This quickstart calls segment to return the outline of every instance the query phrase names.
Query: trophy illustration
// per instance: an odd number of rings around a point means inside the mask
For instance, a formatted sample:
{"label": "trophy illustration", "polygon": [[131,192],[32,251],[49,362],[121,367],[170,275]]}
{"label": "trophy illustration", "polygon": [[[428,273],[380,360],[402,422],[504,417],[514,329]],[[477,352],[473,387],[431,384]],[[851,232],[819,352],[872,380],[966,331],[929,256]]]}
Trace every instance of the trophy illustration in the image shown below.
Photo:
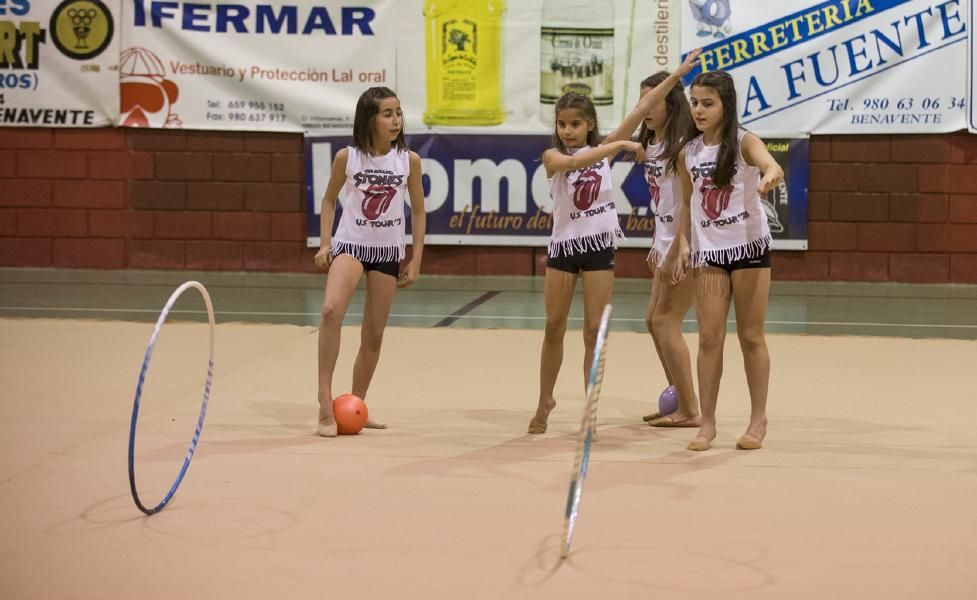
{"label": "trophy illustration", "polygon": [[75,49],[88,49],[87,39],[91,31],[91,25],[96,16],[96,10],[91,8],[89,9],[76,9],[72,8],[67,11],[68,16],[72,24],[72,29],[76,37]]}

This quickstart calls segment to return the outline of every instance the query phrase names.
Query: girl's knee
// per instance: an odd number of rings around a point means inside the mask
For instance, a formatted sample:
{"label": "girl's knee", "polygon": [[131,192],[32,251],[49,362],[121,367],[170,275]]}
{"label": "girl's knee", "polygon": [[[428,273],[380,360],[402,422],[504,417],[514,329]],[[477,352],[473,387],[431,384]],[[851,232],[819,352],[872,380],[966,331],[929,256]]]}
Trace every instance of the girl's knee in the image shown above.
{"label": "girl's knee", "polygon": [[361,347],[366,351],[378,353],[382,345],[383,337],[383,331],[361,331]]}
{"label": "girl's knee", "polygon": [[597,339],[599,331],[599,325],[595,326],[585,326],[584,331],[584,340],[586,348],[593,348],[596,344]]}
{"label": "girl's knee", "polygon": [[325,325],[334,325],[337,321],[341,322],[343,317],[335,303],[330,301],[324,301],[321,307],[321,313],[322,323]]}
{"label": "girl's knee", "polygon": [[545,328],[545,336],[549,339],[558,339],[562,340],[566,332],[567,322],[565,318],[558,319],[554,318],[547,318]]}
{"label": "girl's knee", "polygon": [[700,351],[715,351],[721,349],[725,338],[725,331],[722,329],[717,328],[713,329],[700,329],[699,336],[699,345]]}
{"label": "girl's knee", "polygon": [[652,317],[650,324],[653,335],[658,336],[673,326],[673,320],[666,314],[657,314]]}
{"label": "girl's knee", "polygon": [[762,328],[760,329],[750,329],[738,331],[738,338],[743,352],[754,352],[766,349],[765,336]]}

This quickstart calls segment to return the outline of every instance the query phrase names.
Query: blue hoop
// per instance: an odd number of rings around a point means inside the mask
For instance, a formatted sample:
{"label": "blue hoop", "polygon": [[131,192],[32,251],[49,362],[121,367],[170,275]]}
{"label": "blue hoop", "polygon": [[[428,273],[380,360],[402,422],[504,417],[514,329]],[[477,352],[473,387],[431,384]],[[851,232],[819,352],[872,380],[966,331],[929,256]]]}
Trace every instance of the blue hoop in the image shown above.
{"label": "blue hoop", "polygon": [[[134,400],[130,428],[128,452],[128,471],[131,494],[136,506],[147,515],[152,515],[162,510],[173,497],[182,481],[196,449],[200,436],[206,412],[212,384],[214,364],[213,360],[214,350],[215,320],[211,299],[205,287],[197,281],[187,281],[178,287],[172,294],[166,303],[157,321],[146,351],[139,375]],[[206,306],[210,329],[210,347],[207,374],[202,403],[194,434],[188,447],[185,459],[175,480],[164,498],[154,508],[148,508],[140,501],[135,482],[134,459],[135,439],[141,395],[153,350],[160,331],[172,307],[185,290],[192,287],[199,290]]]}
{"label": "blue hoop", "polygon": [[605,365],[607,342],[612,306],[608,304],[604,307],[600,322],[592,361],[587,382],[585,405],[580,430],[578,434],[578,444],[568,494],[564,519],[564,532],[560,554],[561,560],[566,559],[569,554],[577,519],[579,515],[579,508],[584,482],[588,472],[589,459],[592,443],[596,435],[596,418]]}

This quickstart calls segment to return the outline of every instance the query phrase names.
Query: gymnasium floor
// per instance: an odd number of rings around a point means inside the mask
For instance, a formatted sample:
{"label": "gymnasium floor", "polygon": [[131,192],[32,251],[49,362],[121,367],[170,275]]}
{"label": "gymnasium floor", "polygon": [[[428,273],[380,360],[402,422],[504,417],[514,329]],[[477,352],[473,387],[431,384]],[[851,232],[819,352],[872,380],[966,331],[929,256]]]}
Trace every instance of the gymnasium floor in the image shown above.
{"label": "gymnasium floor", "polygon": [[[523,433],[535,404],[543,312],[541,279],[423,277],[414,288],[398,293],[370,399],[371,414],[391,428],[327,441],[312,434],[315,417],[315,347],[322,278],[306,275],[18,270],[0,270],[0,583],[3,598],[306,598],[312,595],[352,598],[812,598],[960,599],[977,597],[977,440],[977,286],[775,284],[767,317],[771,355],[770,432],[762,451],[736,451],[733,445],[746,426],[748,398],[735,334],[728,337],[716,446],[703,454],[684,450],[695,430],[649,428],[640,421],[665,383],[643,324],[648,281],[618,280],[599,419],[601,440],[594,446],[571,557],[557,561],[563,513],[583,398],[579,331],[570,331],[549,432],[539,437]],[[207,285],[218,313],[216,379],[199,449],[175,500],[160,514],[146,518],[134,507],[127,488],[126,455],[133,389],[153,323],[172,288],[193,277]],[[144,392],[136,456],[138,486],[147,503],[163,495],[177,472],[196,419],[206,364],[206,330],[200,300],[188,293],[159,339]],[[336,388],[348,388],[363,296],[356,294],[344,334]],[[691,314],[684,330],[694,356],[697,340]]]}

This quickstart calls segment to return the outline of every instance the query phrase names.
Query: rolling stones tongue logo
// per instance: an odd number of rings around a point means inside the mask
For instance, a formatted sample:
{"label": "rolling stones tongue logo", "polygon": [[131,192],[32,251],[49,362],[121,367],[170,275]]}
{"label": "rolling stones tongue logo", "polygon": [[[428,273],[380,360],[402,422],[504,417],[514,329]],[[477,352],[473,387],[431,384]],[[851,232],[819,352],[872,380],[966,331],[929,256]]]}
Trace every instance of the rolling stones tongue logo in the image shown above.
{"label": "rolling stones tongue logo", "polygon": [[574,206],[579,210],[585,210],[591,207],[598,197],[600,190],[602,178],[600,174],[594,170],[587,170],[580,174],[573,184],[574,188],[573,201]]}
{"label": "rolling stones tongue logo", "polygon": [[362,202],[362,212],[367,219],[373,221],[382,215],[389,207],[393,198],[396,194],[396,190],[394,187],[382,185],[372,185],[364,191],[364,198]]}
{"label": "rolling stones tongue logo", "polygon": [[657,184],[656,180],[652,179],[648,179],[648,190],[650,195],[651,201],[651,205],[656,213],[659,205],[660,197],[660,188]]}
{"label": "rolling stones tongue logo", "polygon": [[702,196],[701,206],[709,219],[717,219],[728,206],[732,190],[732,186],[728,185],[721,188],[717,187],[711,177],[705,177],[702,182],[700,189]]}

